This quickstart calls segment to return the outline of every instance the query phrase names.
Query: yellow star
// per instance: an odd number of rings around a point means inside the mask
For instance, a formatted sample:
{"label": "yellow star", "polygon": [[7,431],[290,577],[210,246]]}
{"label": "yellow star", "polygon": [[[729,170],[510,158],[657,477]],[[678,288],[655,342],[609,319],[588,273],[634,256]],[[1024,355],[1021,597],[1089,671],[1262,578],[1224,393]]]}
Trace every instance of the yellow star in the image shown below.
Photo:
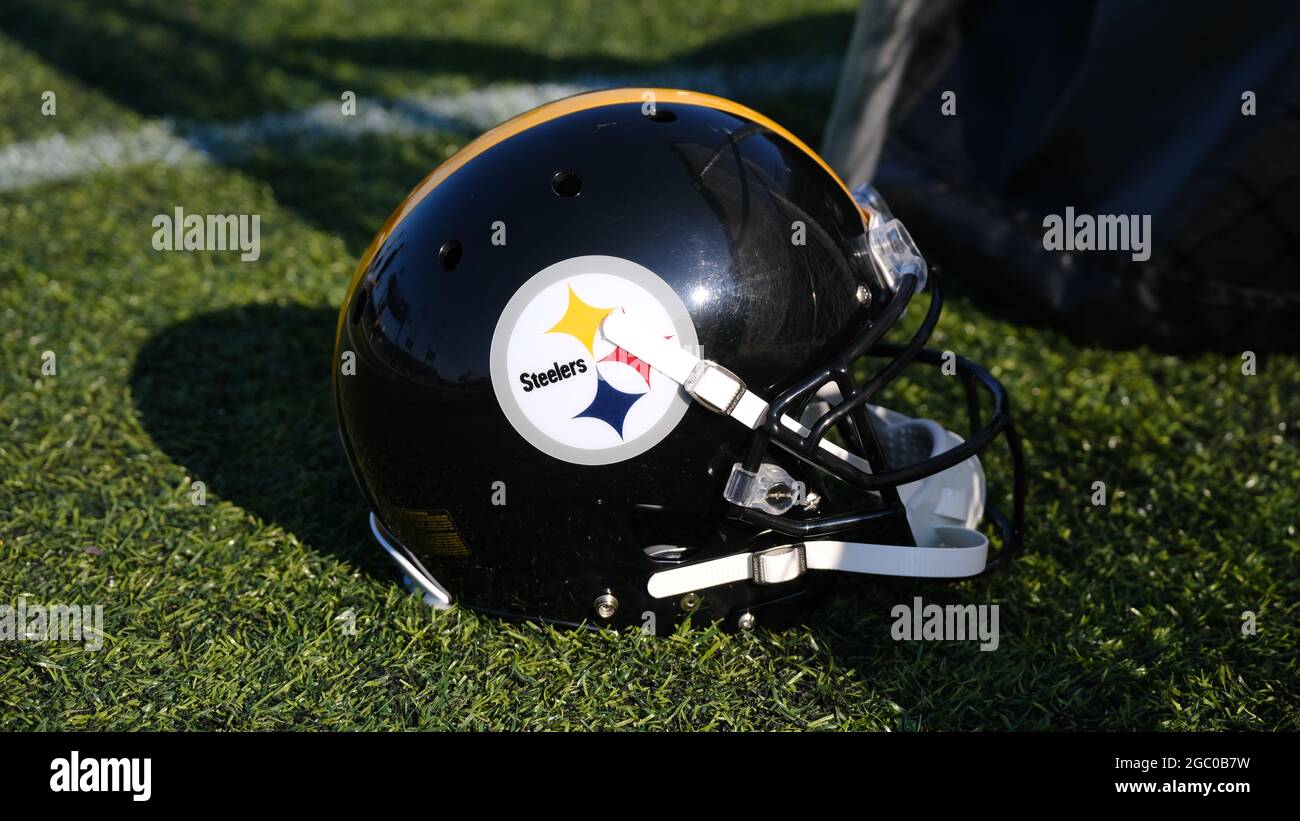
{"label": "yellow star", "polygon": [[593,357],[594,338],[603,319],[615,309],[611,308],[598,308],[587,303],[577,296],[570,285],[568,291],[568,305],[565,313],[557,324],[547,331],[547,333],[563,333],[574,337],[584,344]]}

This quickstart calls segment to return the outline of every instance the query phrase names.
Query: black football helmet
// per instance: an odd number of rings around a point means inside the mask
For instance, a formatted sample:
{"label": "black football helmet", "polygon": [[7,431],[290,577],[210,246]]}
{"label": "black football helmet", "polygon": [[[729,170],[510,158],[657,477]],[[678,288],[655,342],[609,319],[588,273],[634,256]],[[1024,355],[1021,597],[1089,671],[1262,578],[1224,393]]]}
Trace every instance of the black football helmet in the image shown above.
{"label": "black football helmet", "polygon": [[[709,95],[666,89],[629,89],[580,94],[522,114],[476,139],[435,170],[397,208],[366,250],[342,305],[335,347],[334,392],[343,446],[370,509],[373,534],[431,603],[565,624],[637,625],[664,634],[690,613],[734,627],[786,622],[826,593],[837,571],[920,577],[972,577],[1020,551],[1025,475],[1006,391],[987,371],[966,360],[922,347],[940,316],[940,286],[905,230],[869,187],[852,194],[818,155],[778,124],[738,104]],[[948,367],[964,387],[969,410],[969,438],[870,403],[913,361]],[[1001,432],[1009,446],[1014,475],[1010,518],[987,506],[980,452]],[[929,286],[929,312],[905,345],[882,342],[915,294]],[[863,356],[886,361],[863,382],[853,372]],[[1002,546],[992,554],[979,521],[987,514]]]}

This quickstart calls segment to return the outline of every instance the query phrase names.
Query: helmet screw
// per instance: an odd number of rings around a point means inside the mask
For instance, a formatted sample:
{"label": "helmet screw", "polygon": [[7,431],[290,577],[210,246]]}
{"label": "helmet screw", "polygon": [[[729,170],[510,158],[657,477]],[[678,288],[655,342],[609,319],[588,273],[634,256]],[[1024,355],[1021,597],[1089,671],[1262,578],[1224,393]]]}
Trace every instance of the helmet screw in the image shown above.
{"label": "helmet screw", "polygon": [[865,285],[859,285],[856,290],[856,298],[859,303],[865,307],[870,305],[872,301],[872,294],[869,288]]}
{"label": "helmet screw", "polygon": [[766,502],[774,508],[782,510],[788,510],[793,506],[795,499],[793,489],[787,484],[779,482],[770,486],[765,495]]}
{"label": "helmet screw", "polygon": [[702,601],[702,597],[695,593],[688,593],[681,598],[679,605],[682,610],[690,612],[696,610],[700,605]]}
{"label": "helmet screw", "polygon": [[618,611],[619,607],[619,603],[616,597],[610,593],[606,593],[599,596],[595,599],[594,606],[597,613],[602,619],[611,619]]}
{"label": "helmet screw", "polygon": [[756,625],[756,618],[751,612],[746,612],[739,617],[737,624],[739,629],[743,631],[752,631]]}

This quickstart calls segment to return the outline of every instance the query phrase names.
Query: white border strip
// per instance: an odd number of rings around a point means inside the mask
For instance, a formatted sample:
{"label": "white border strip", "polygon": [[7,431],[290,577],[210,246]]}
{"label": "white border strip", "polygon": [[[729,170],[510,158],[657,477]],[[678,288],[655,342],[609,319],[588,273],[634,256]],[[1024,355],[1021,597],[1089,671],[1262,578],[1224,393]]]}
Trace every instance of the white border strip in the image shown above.
{"label": "white border strip", "polygon": [[0,192],[21,190],[49,183],[76,179],[100,172],[142,165],[179,166],[208,161],[235,162],[253,147],[287,138],[355,138],[365,134],[413,134],[439,130],[463,134],[479,133],[517,114],[556,99],[592,89],[650,85],[698,90],[725,96],[753,93],[774,94],[833,89],[841,66],[839,57],[767,62],[735,67],[717,66],[644,75],[583,75],[566,82],[499,85],[454,94],[418,95],[378,102],[359,99],[357,116],[342,116],[341,101],[327,101],[298,111],[263,115],[232,124],[186,124],[163,120],[151,122],[136,130],[100,133],[74,139],[61,135],[12,144],[0,149]]}

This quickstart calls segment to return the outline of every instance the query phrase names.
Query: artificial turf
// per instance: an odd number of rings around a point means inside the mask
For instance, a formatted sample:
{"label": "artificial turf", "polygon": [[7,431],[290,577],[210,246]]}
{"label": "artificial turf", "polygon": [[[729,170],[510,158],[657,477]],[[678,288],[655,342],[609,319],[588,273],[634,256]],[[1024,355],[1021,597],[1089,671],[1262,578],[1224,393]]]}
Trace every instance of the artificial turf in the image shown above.
{"label": "artificial turf", "polygon": [[[433,612],[407,593],[363,526],[365,511],[337,444],[328,386],[335,313],[355,261],[374,229],[413,184],[466,140],[464,133],[277,140],[224,164],[131,168],[0,193],[0,602],[103,603],[107,638],[98,653],[69,642],[0,642],[0,729],[540,728],[745,729],[1300,729],[1296,620],[1300,612],[1300,359],[1261,355],[1254,375],[1242,374],[1240,351],[1187,356],[1097,349],[1000,314],[996,292],[949,270],[952,297],[933,343],[987,364],[1011,391],[1030,466],[1027,555],[1009,572],[955,584],[873,580],[850,585],[805,627],[732,635],[700,623],[664,639],[513,624],[459,610]],[[523,82],[840,53],[852,23],[852,2],[453,3],[435,14],[407,3],[10,2],[0,7],[0,144],[126,129],[163,117],[191,123],[226,121],[315,104],[353,88],[361,100]],[[192,213],[260,213],[263,257],[245,264],[235,254],[155,252],[151,219],[180,205]],[[917,595],[932,603],[998,603],[1002,638],[994,653],[967,642],[894,642],[890,608]],[[825,92],[750,95],[743,101],[778,117],[815,145],[831,97]],[[922,379],[897,384],[890,405],[950,419],[955,398]],[[57,91],[59,116],[40,116],[40,93]],[[1007,460],[993,455],[988,472],[1000,492]],[[1242,611],[1257,613],[1257,633],[1242,635]],[[1091,504],[1095,481],[1106,482],[1107,505]],[[192,505],[193,481],[206,484],[206,505]],[[57,375],[42,373],[44,351],[55,352]]]}

